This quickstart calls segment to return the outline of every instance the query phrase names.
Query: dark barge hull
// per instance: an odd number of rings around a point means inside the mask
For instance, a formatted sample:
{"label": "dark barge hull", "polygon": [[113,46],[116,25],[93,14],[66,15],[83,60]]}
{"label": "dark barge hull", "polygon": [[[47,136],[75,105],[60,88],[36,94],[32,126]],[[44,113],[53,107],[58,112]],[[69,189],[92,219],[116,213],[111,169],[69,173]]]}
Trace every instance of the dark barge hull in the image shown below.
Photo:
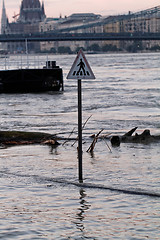
{"label": "dark barge hull", "polygon": [[53,91],[57,91],[62,90],[63,92],[63,76],[62,69],[57,66],[53,67],[55,68],[47,68],[45,67],[41,69],[22,69],[8,70],[0,71],[0,93],[21,93],[38,92]]}

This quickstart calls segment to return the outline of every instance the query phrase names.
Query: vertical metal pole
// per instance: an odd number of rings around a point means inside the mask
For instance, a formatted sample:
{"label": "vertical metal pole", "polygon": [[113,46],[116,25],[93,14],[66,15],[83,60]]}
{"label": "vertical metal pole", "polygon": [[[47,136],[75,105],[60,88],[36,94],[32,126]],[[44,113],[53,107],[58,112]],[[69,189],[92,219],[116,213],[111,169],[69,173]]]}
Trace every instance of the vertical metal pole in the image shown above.
{"label": "vertical metal pole", "polygon": [[22,53],[21,55],[21,70],[22,68]]}
{"label": "vertical metal pole", "polygon": [[28,46],[27,37],[25,40],[25,44],[26,56],[28,53]]}
{"label": "vertical metal pole", "polygon": [[27,68],[29,68],[28,53],[28,46],[27,37],[25,40],[26,49],[27,61]]}
{"label": "vertical metal pole", "polygon": [[5,57],[5,71],[6,69],[6,55]]}
{"label": "vertical metal pole", "polygon": [[81,89],[81,79],[78,79],[78,155],[79,171],[79,182],[83,182],[82,165],[82,98],[81,94],[82,96]]}

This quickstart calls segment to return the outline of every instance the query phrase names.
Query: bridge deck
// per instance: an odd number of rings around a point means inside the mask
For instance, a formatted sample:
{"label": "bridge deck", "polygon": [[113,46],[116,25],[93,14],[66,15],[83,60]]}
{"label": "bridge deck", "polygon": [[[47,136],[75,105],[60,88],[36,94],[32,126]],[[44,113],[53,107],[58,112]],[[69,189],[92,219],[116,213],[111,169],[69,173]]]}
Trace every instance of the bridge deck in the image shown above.
{"label": "bridge deck", "polygon": [[22,42],[27,40],[29,42],[51,41],[107,41],[111,40],[124,41],[133,41],[138,40],[136,41],[145,40],[160,40],[160,33],[110,33],[78,33],[59,33],[51,32],[49,33],[45,33],[25,34],[0,34],[0,42]]}

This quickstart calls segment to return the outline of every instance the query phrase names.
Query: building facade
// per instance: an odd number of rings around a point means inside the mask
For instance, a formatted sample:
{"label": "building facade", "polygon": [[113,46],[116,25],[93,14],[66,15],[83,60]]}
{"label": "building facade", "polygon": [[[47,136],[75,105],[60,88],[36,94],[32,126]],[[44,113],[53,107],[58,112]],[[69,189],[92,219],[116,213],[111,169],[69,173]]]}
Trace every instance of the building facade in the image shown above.
{"label": "building facade", "polygon": [[[145,33],[149,32],[155,33],[160,32],[160,6],[157,7],[138,12],[134,13],[129,12],[128,14],[124,15],[120,15],[104,17],[90,13],[86,14],[74,14],[61,20],[56,23],[55,22],[41,23],[40,30],[41,32],[49,31],[53,32],[56,31],[66,33],[66,32],[73,33],[118,33],[140,33],[138,32]],[[160,41],[144,41],[138,42],[130,41],[103,41],[95,42],[91,41],[89,42],[82,41],[84,42],[75,42],[58,42],[54,43],[50,42],[41,44],[41,49],[49,51],[50,48],[54,48],[57,49],[62,46],[69,47],[73,51],[79,47],[82,47],[89,50],[89,46],[94,45],[99,45],[99,49],[101,49],[106,45],[115,46],[114,50],[115,49],[126,50],[130,49],[134,51],[134,47],[136,51],[144,49],[145,50],[150,49],[155,46],[160,46]]]}
{"label": "building facade", "polygon": [[[160,6],[157,6],[157,7],[134,13],[129,12],[127,15],[113,16],[109,18],[106,18],[106,23],[104,26],[104,32],[109,33],[115,32],[116,33],[126,32],[129,33],[156,33],[160,32]],[[160,46],[160,41],[142,41],[141,43],[143,47],[143,49],[149,49],[153,47],[154,46]],[[119,42],[118,45],[123,48],[133,44],[133,42]]]}
{"label": "building facade", "polygon": [[[47,18],[46,21],[40,23],[39,27],[39,31],[42,32],[56,32],[69,33],[73,33],[103,32],[103,26],[101,25],[100,27],[95,25],[97,22],[101,22],[101,15],[97,15],[93,13],[77,13],[71,15],[67,17],[56,19],[51,19],[50,22]],[[41,50],[44,51],[49,51],[54,48],[54,51],[58,52],[58,49],[64,47],[64,48],[68,48],[72,51],[77,51],[75,50],[81,47],[82,47],[86,48],[90,43],[87,41],[80,41],[82,42],[76,41],[72,42],[71,41],[67,41],[63,42],[42,42],[41,45]]]}
{"label": "building facade", "polygon": [[[42,5],[39,0],[22,0],[20,8],[20,12],[15,17],[14,15],[15,19],[13,22],[9,23],[6,13],[4,2],[4,0],[3,1],[2,13],[1,22],[1,33],[4,34],[26,34],[24,33],[31,34],[39,31],[39,24],[40,22],[45,20],[46,18],[44,7],[44,6],[43,2]],[[26,44],[22,42],[17,42],[15,43],[7,43],[5,47],[10,53],[19,52],[25,52],[26,50]],[[35,51],[39,51],[40,49],[40,43],[28,43],[28,49],[30,52]]]}
{"label": "building facade", "polygon": [[[151,33],[149,32],[155,33],[160,32],[160,6],[142,11],[134,13],[129,12],[128,14],[124,15],[113,16],[103,17],[99,15],[92,13],[77,13],[67,17],[53,18],[52,19],[46,18],[44,7],[44,3],[41,4],[39,0],[22,0],[20,8],[20,12],[14,16],[14,21],[11,23],[9,23],[6,13],[5,5],[3,0],[2,12],[1,21],[1,34],[19,33],[21,34],[25,33],[30,34],[37,32],[50,32],[54,34],[54,32],[65,33],[122,33],[126,32],[131,33]],[[85,49],[89,49],[93,45],[98,45],[100,50],[106,45],[111,45],[117,47],[114,49],[120,49],[124,50],[128,49],[132,46],[137,44],[137,48],[150,49],[154,46],[160,46],[160,41],[146,41],[140,42],[126,41],[102,41],[96,42],[90,41],[80,41],[56,42],[50,41],[52,42],[30,43],[28,44],[28,48],[30,52],[32,51],[36,52],[43,51],[41,52],[50,51],[59,52],[59,48],[68,48],[72,51],[77,51],[75,50],[81,47]],[[25,52],[25,43],[15,42],[17,43],[3,43],[3,48],[8,50],[8,52]]]}

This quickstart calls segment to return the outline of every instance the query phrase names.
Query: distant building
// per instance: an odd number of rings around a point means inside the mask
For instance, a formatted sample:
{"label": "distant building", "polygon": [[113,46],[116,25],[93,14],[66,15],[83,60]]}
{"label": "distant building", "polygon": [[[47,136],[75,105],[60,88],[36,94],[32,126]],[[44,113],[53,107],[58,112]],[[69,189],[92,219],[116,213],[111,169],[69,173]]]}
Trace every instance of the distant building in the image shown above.
{"label": "distant building", "polygon": [[[8,24],[9,26],[8,18],[6,14],[6,12],[4,0],[3,1],[2,9],[1,22],[1,34],[6,34],[8,31]],[[1,43],[1,49],[5,50],[5,51],[9,50],[7,48],[7,43]]]}
{"label": "distant building", "polygon": [[[2,12],[1,21],[1,34],[18,33],[22,34],[24,33],[31,34],[37,32],[41,32],[43,33],[48,32],[55,33],[53,32],[66,33],[125,33],[123,32],[136,33],[140,32],[142,33],[151,32],[155,33],[160,31],[160,6],[134,13],[129,12],[128,14],[124,15],[120,15],[104,17],[98,14],[90,13],[75,13],[67,17],[53,18],[46,18],[44,7],[44,3],[41,4],[39,0],[22,0],[19,13],[13,16],[14,20],[13,22],[9,23],[6,13],[5,5],[3,0]],[[90,49],[94,44],[94,49],[103,49],[106,45],[115,46],[114,50],[115,49],[132,49],[133,47],[137,47],[137,50],[144,49],[149,49],[152,47],[157,46],[157,49],[160,49],[160,41],[93,41],[73,41],[62,41],[56,42],[50,41],[48,42],[32,42],[28,43],[28,49],[31,53],[31,51],[36,52],[40,51],[44,52],[46,51],[59,52],[59,49],[65,48],[74,51],[81,47],[86,49]],[[25,52],[25,43],[21,42],[16,42],[14,43],[2,43],[3,49],[7,50],[12,53],[15,52]]]}
{"label": "distant building", "polygon": [[8,25],[9,24],[7,14],[6,16],[6,12],[4,0],[3,1],[2,9],[1,22],[1,34],[3,34],[7,33]]}
{"label": "distant building", "polygon": [[[15,16],[13,16],[15,20],[14,22],[9,23],[8,20],[4,3],[4,0],[3,1],[2,13],[1,24],[1,33],[6,34],[16,34],[29,33],[31,34],[39,31],[39,24],[40,22],[45,20],[46,17],[44,7],[44,3],[41,4],[39,0],[22,0],[20,8],[20,13]],[[24,52],[25,50],[25,43],[21,42],[18,42],[14,43],[8,43],[7,46],[8,51],[12,53],[15,52]],[[29,43],[28,46],[29,51],[39,51],[40,49],[40,44],[38,43]]]}
{"label": "distant building", "polygon": [[[42,32],[54,32],[52,31],[67,33],[67,32],[74,33],[82,33],[95,32],[100,33],[98,32],[103,32],[102,17],[102,16],[97,14],[91,13],[75,13],[67,17],[56,19],[48,21],[48,19],[46,19],[46,21],[40,23],[40,27],[39,31]],[[41,50],[44,51],[49,51],[53,49],[58,52],[58,48],[64,47],[68,48],[67,47],[71,49],[71,51],[74,51],[80,47],[84,47],[85,48],[90,44],[88,41],[80,41],[82,42],[77,41],[71,42],[73,41],[67,41],[63,42],[42,42],[41,45]],[[102,24],[97,24],[97,23],[101,23]]]}
{"label": "distant building", "polygon": [[[148,33],[153,32],[151,33],[156,33],[160,32],[160,5],[156,7],[145,10],[139,12],[133,13],[130,12],[126,15],[113,16],[106,18],[104,28],[104,32],[110,33],[114,32],[118,33],[122,32],[135,33],[140,33],[138,32],[144,33]],[[154,46],[160,46],[160,41],[141,41],[140,43],[136,42],[132,42],[126,41],[128,42],[122,41],[117,41],[117,43],[120,47],[125,48],[132,45],[133,44],[137,44],[137,48],[141,44],[144,49],[149,49]]]}
{"label": "distant building", "polygon": [[34,23],[38,23],[42,21],[46,18],[44,8],[44,3],[40,4],[39,0],[22,0],[21,6],[20,9],[20,14],[18,19],[17,22],[20,22],[26,24],[26,23],[30,24]]}

